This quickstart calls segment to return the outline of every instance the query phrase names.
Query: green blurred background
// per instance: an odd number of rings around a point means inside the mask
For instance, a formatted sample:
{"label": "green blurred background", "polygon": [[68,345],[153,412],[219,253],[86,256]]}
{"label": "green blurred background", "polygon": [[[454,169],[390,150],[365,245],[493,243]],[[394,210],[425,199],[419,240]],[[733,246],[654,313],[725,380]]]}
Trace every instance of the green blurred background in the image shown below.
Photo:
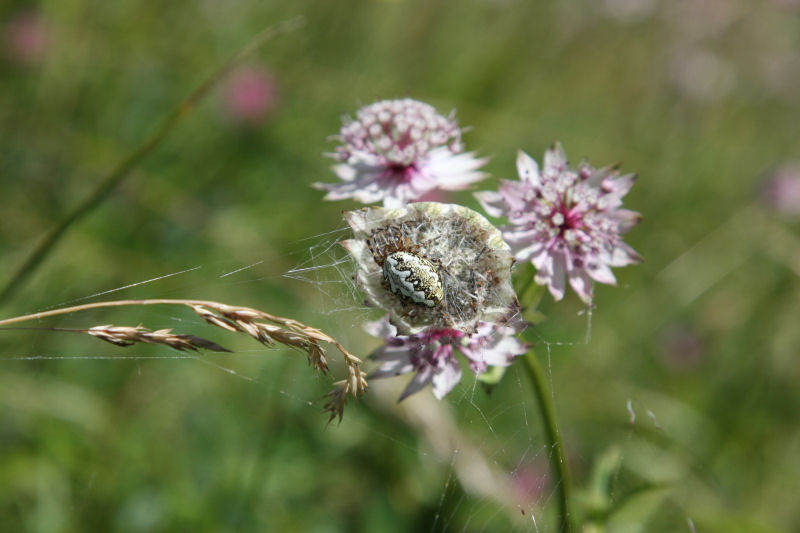
{"label": "green blurred background", "polygon": [[[458,113],[468,148],[492,157],[488,172],[512,179],[517,148],[537,157],[557,138],[575,163],[585,155],[596,167],[617,162],[641,176],[625,203],[646,217],[626,238],[647,262],[617,271],[619,287],[597,287],[596,309],[588,316],[574,294],[556,305],[547,295],[540,308],[549,319],[528,332],[548,369],[582,512],[597,529],[617,532],[800,531],[799,327],[800,226],[788,192],[774,187],[775,172],[800,180],[791,162],[800,158],[800,4],[794,0],[367,1],[201,1],[189,2],[52,0],[2,3],[0,78],[0,279],[7,280],[45,233],[94,190],[112,168],[136,147],[189,92],[263,28],[296,15],[306,16],[305,28],[272,41],[223,81],[95,211],[75,225],[18,293],[2,307],[3,318],[74,303],[116,298],[203,298],[256,307],[319,326],[364,357],[378,344],[360,330],[369,313],[332,263],[342,256],[330,245],[344,236],[340,212],[355,202],[323,203],[312,182],[334,180],[325,153],[343,115],[378,99],[410,96]],[[516,366],[489,395],[469,377],[442,403],[426,391],[398,406],[394,400],[405,379],[373,383],[366,398],[347,407],[343,424],[328,426],[320,405],[334,378],[315,376],[301,354],[275,349],[205,326],[189,312],[163,307],[80,313],[31,326],[143,325],[210,337],[236,352],[179,359],[167,348],[134,346],[123,350],[71,332],[2,331],[0,347],[0,531],[115,531],[557,531],[556,500],[546,474],[548,455],[528,381]],[[92,295],[187,269],[191,272],[99,296]],[[320,266],[297,279],[284,275],[297,266]],[[449,200],[477,206],[468,191]]]}

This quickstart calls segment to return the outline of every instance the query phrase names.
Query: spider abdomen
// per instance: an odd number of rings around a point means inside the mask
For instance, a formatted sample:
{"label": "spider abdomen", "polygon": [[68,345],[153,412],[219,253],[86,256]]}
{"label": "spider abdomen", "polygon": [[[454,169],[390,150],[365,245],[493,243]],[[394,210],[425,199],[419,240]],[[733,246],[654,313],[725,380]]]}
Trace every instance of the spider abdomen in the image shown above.
{"label": "spider abdomen", "polygon": [[397,251],[386,256],[383,266],[383,276],[388,285],[391,292],[415,304],[427,307],[434,307],[442,301],[444,292],[441,278],[437,268],[431,261],[409,252]]}

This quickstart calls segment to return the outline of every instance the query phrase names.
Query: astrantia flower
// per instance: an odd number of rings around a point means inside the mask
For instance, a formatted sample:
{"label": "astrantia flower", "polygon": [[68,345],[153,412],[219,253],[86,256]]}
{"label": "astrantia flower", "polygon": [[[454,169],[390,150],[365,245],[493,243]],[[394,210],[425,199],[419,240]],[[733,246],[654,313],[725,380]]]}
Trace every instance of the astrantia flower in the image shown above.
{"label": "astrantia flower", "polygon": [[367,304],[388,310],[392,322],[402,334],[414,334],[428,327],[447,328],[473,334],[480,322],[502,323],[517,313],[519,305],[510,281],[510,274],[513,258],[499,231],[478,213],[462,206],[429,202],[421,202],[394,209],[372,207],[344,213],[345,218],[353,230],[354,237],[341,243],[356,260],[355,281],[365,291]]}
{"label": "astrantia flower", "polygon": [[527,347],[514,336],[521,328],[521,323],[497,325],[479,321],[476,331],[471,335],[458,330],[446,328],[430,328],[418,334],[398,337],[396,329],[387,318],[367,324],[366,329],[371,335],[385,339],[385,344],[372,353],[372,358],[382,364],[371,374],[370,378],[386,378],[416,372],[398,400],[402,400],[431,384],[435,397],[441,400],[461,379],[461,368],[456,356],[457,351],[467,358],[471,370],[476,374],[484,373],[489,366],[509,366],[516,356],[526,353]]}
{"label": "astrantia flower", "polygon": [[452,115],[448,118],[438,114],[433,106],[411,99],[380,101],[360,109],[355,120],[346,117],[337,139],[342,143],[331,156],[341,162],[332,168],[342,183],[314,183],[314,187],[328,191],[325,200],[353,198],[363,203],[383,202],[384,207],[397,207],[417,199],[434,189],[461,190],[486,176],[478,170],[487,160],[475,158],[473,153],[462,153],[461,130]]}
{"label": "astrantia flower", "polygon": [[534,280],[541,285],[547,285],[555,300],[563,298],[567,278],[574,291],[588,304],[592,299],[592,281],[613,285],[617,283],[610,267],[618,267],[642,261],[640,256],[621,239],[621,235],[637,223],[641,217],[638,213],[621,208],[623,198],[633,185],[635,177],[632,173],[621,177],[615,168],[596,169],[583,162],[576,170],[569,169],[565,153],[557,142],[553,147],[545,152],[543,169],[528,155],[520,151],[517,160],[520,181],[503,181],[498,192],[482,192],[475,195],[491,216],[506,216],[511,225],[502,229],[502,235],[509,244],[517,260],[530,260],[538,271]]}

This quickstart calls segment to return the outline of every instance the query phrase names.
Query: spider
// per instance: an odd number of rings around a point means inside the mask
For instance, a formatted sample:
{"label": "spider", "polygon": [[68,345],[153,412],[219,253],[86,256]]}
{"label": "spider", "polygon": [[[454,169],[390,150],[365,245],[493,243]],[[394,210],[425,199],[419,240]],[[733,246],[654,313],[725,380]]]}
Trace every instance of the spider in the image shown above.
{"label": "spider", "polygon": [[405,236],[405,222],[399,226],[393,225],[373,230],[366,242],[375,262],[382,267],[385,286],[394,294],[403,300],[416,305],[431,308],[440,305],[444,296],[444,289],[440,272],[442,268],[439,262],[428,259],[421,253],[419,245],[413,243]]}

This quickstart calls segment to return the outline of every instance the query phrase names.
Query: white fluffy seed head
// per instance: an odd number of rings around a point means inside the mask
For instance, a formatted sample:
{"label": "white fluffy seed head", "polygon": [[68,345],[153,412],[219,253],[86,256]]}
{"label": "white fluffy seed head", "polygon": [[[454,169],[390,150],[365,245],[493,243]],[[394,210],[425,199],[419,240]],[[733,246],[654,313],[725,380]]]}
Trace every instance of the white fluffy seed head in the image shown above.
{"label": "white fluffy seed head", "polygon": [[[503,323],[518,312],[519,306],[509,278],[513,261],[510,250],[497,229],[478,213],[462,206],[421,201],[395,209],[372,207],[344,213],[345,218],[353,229],[355,237],[341,243],[357,261],[356,282],[365,291],[368,304],[388,310],[392,321],[400,334],[413,334],[431,326],[452,328],[467,333],[473,333],[479,321]],[[412,276],[421,280],[416,284],[406,285]]]}

